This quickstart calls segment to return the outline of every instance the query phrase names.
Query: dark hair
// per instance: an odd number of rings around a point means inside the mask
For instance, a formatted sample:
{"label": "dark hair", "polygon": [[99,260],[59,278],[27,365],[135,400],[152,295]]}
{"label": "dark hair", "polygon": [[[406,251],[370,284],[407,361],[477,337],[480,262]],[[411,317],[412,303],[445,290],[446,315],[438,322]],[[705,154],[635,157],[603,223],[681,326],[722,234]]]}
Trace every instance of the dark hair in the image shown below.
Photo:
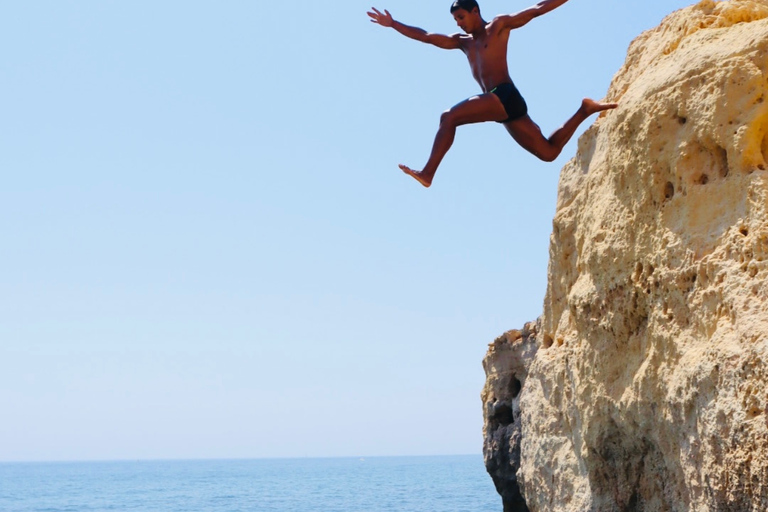
{"label": "dark hair", "polygon": [[476,0],[455,0],[452,5],[450,10],[451,14],[460,9],[463,9],[470,12],[477,7],[479,11],[479,6]]}

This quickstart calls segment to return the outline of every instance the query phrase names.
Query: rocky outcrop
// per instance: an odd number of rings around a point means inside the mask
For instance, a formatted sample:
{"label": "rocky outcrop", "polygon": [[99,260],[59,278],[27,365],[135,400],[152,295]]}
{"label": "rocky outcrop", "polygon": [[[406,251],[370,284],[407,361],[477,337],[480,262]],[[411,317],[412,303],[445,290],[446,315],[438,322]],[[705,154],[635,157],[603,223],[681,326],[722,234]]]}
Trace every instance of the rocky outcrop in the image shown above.
{"label": "rocky outcrop", "polygon": [[521,454],[522,427],[520,405],[520,394],[531,364],[537,351],[536,333],[537,326],[532,323],[525,326],[524,331],[511,331],[500,337],[489,346],[489,352],[483,363],[487,378],[486,384],[481,397],[485,406],[484,421],[485,444],[484,449],[486,467],[504,503],[505,511],[520,512],[528,511],[517,477],[520,468]]}
{"label": "rocky outcrop", "polygon": [[488,379],[483,394],[486,463],[508,511],[558,512],[701,511],[765,512],[768,506],[768,156],[768,0],[705,1],[673,14],[631,44],[626,62],[612,83],[607,99],[620,102],[620,108],[602,117],[580,138],[578,154],[562,171],[551,240],[548,285],[542,318],[521,332],[512,331],[492,344],[484,363]]}

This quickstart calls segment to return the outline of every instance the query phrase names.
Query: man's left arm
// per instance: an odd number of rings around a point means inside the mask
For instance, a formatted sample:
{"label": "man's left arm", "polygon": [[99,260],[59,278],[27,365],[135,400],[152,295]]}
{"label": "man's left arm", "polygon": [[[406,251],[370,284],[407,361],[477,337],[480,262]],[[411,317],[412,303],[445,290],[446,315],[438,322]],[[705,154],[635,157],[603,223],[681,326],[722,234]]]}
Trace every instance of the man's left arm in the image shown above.
{"label": "man's left arm", "polygon": [[522,27],[532,20],[549,12],[564,4],[569,0],[543,0],[537,4],[515,14],[498,16],[494,19],[494,23],[498,23],[502,29],[514,29]]}

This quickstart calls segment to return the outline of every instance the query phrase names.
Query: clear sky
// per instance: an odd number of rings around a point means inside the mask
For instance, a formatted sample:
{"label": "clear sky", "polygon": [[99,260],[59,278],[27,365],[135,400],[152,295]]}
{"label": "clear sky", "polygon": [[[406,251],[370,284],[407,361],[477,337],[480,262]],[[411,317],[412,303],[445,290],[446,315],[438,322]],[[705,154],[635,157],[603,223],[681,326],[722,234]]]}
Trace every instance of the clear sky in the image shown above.
{"label": "clear sky", "polygon": [[[493,123],[462,128],[429,191],[398,171],[398,162],[418,167],[425,163],[441,111],[478,91],[462,53],[423,45],[368,21],[369,0],[325,2],[47,0],[0,5],[0,84],[0,234],[0,461],[406,455],[480,453],[482,360],[489,341],[541,314],[559,168],[576,152],[573,141],[554,164],[541,163],[517,147],[501,126]],[[531,115],[548,134],[574,112],[583,96],[602,98],[635,36],[690,0],[573,0],[511,35],[509,57],[511,74],[529,104]],[[457,32],[446,0],[390,0],[375,7],[389,9],[395,19],[436,32]],[[526,8],[528,1],[485,0],[480,4],[485,18]]]}

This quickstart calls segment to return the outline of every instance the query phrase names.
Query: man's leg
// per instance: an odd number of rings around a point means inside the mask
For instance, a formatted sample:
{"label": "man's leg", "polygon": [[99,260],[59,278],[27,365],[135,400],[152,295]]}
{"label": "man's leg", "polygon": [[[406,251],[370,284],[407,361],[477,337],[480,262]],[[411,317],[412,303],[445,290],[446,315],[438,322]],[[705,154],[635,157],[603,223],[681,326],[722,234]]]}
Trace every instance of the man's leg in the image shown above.
{"label": "man's leg", "polygon": [[553,133],[548,139],[544,137],[539,127],[527,116],[505,123],[505,127],[515,140],[525,149],[543,161],[551,162],[557,158],[566,144],[572,137],[579,125],[592,115],[605,110],[616,108],[619,104],[613,103],[599,103],[590,99],[585,99],[577,112],[560,128]]}
{"label": "man's leg", "polygon": [[495,94],[488,93],[473,97],[458,104],[442,114],[440,124],[429,159],[423,170],[419,171],[413,170],[401,163],[400,168],[407,174],[413,177],[426,187],[430,186],[439,165],[443,158],[450,148],[454,140],[457,127],[461,125],[491,121],[502,121],[507,118],[507,114],[500,100]]}

